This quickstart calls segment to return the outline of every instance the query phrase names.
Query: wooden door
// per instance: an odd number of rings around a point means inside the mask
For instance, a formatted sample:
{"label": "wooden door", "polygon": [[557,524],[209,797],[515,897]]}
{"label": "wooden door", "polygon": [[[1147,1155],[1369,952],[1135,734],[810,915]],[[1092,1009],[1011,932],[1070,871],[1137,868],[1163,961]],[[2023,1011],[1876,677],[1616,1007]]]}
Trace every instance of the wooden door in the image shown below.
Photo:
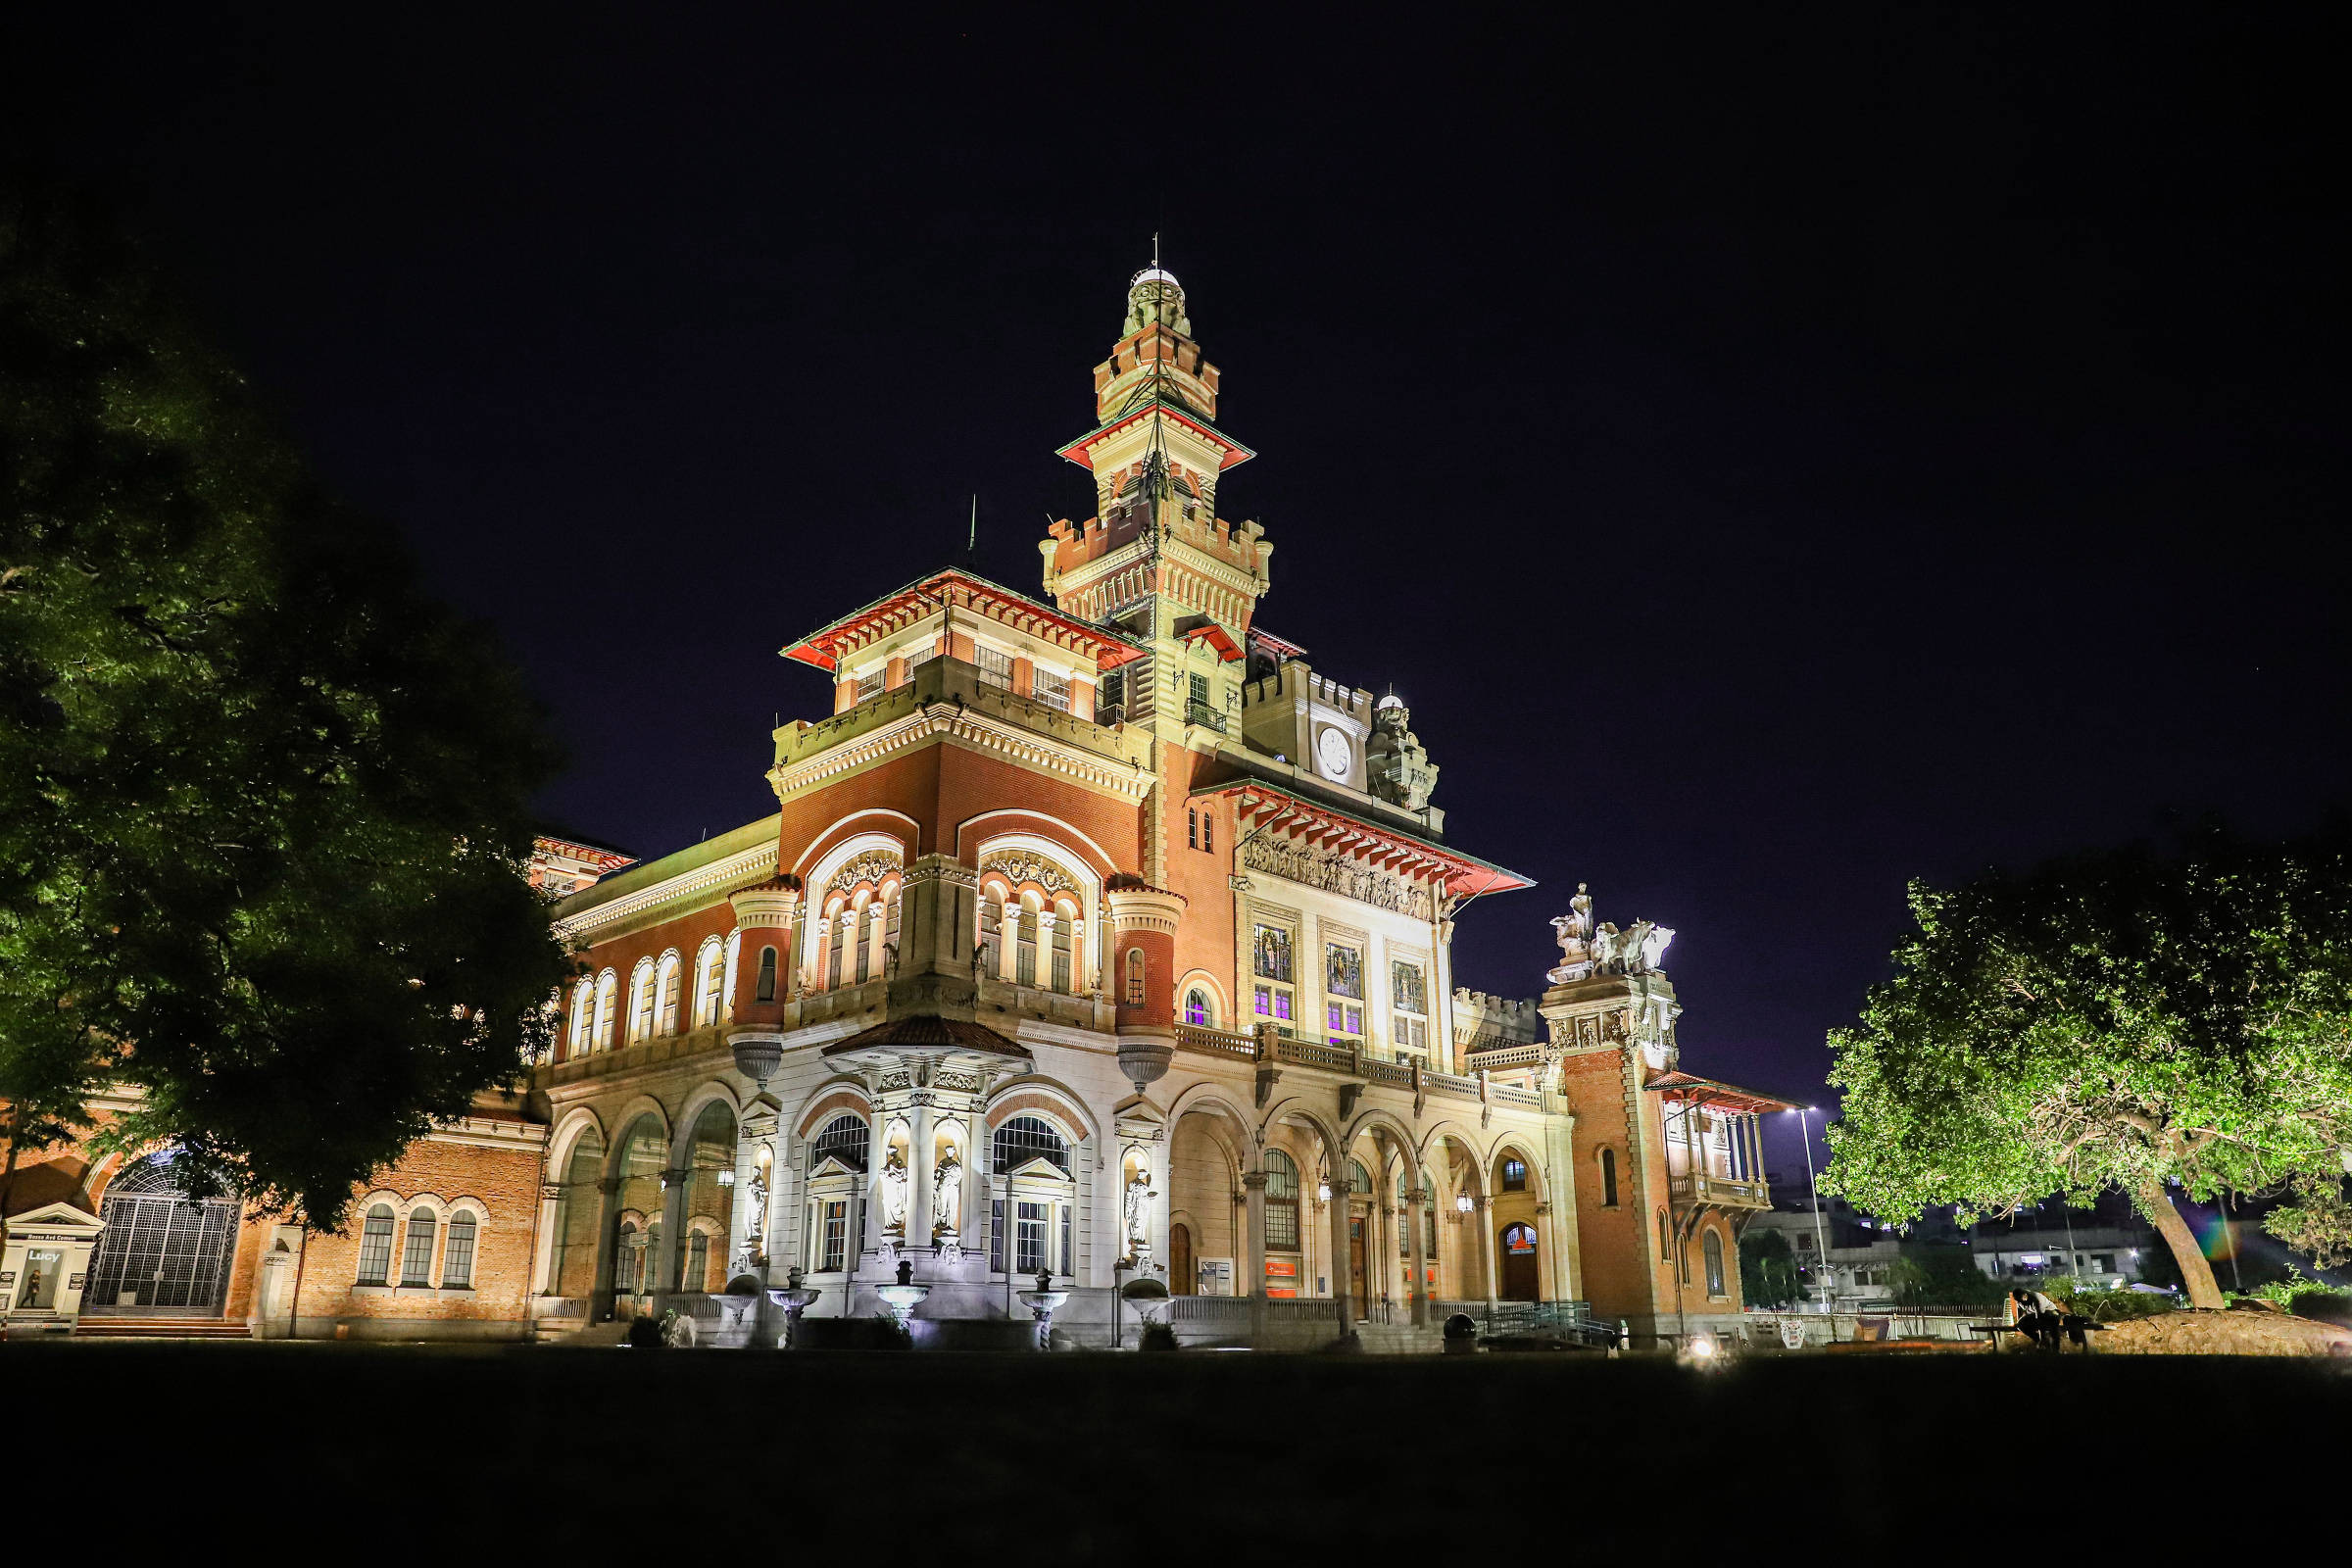
{"label": "wooden door", "polygon": [[1193,1239],[1188,1225],[1178,1222],[1171,1224],[1169,1234],[1169,1287],[1171,1294],[1189,1296],[1197,1293],[1197,1282]]}
{"label": "wooden door", "polygon": [[1523,1223],[1513,1223],[1502,1227],[1498,1240],[1497,1251],[1500,1264],[1499,1299],[1533,1301],[1540,1299],[1540,1277],[1538,1240],[1535,1226]]}
{"label": "wooden door", "polygon": [[1351,1277],[1356,1318],[1368,1321],[1370,1298],[1365,1238],[1365,1217],[1352,1214],[1349,1221],[1349,1243]]}

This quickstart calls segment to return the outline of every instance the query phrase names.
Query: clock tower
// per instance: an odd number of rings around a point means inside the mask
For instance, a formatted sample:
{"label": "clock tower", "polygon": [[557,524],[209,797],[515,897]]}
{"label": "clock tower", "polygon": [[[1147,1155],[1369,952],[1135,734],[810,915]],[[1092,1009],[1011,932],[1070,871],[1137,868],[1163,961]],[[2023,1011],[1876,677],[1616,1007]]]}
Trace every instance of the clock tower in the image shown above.
{"label": "clock tower", "polygon": [[1114,627],[1150,651],[1097,694],[1104,719],[1150,729],[1162,784],[1146,807],[1147,879],[1163,887],[1169,840],[1186,832],[1166,804],[1190,790],[1196,769],[1240,733],[1244,656],[1258,599],[1268,590],[1271,546],[1257,522],[1230,523],[1216,512],[1221,475],[1255,455],[1216,425],[1220,374],[1194,340],[1185,292],[1175,275],[1155,265],[1131,278],[1121,336],[1093,373],[1097,425],[1059,450],[1094,475],[1098,513],[1081,522],[1055,520],[1041,545],[1045,590],[1065,613]]}

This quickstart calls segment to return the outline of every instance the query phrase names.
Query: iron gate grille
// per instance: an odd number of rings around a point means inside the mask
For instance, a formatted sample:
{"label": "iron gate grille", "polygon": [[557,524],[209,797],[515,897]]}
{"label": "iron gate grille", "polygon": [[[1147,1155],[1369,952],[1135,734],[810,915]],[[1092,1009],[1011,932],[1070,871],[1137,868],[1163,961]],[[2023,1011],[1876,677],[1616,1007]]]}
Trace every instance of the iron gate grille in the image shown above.
{"label": "iron gate grille", "polygon": [[225,1199],[191,1201],[175,1190],[158,1190],[150,1169],[125,1173],[116,1188],[133,1184],[146,1190],[129,1193],[111,1192],[102,1203],[103,1232],[85,1301],[85,1313],[124,1310],[201,1314],[217,1313],[220,1309],[237,1225],[236,1203]]}

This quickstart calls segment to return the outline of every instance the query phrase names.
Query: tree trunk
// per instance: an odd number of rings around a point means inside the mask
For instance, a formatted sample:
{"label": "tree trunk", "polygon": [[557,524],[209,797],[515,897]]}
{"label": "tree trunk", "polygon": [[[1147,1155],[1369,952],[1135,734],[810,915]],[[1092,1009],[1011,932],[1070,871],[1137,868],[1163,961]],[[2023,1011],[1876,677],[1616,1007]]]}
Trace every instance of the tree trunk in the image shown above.
{"label": "tree trunk", "polygon": [[2142,1213],[2152,1223],[2172,1252],[2193,1307],[2220,1309],[2226,1304],[2212,1269],[2187,1222],[2175,1207],[2160,1178],[2150,1177],[2134,1194]]}

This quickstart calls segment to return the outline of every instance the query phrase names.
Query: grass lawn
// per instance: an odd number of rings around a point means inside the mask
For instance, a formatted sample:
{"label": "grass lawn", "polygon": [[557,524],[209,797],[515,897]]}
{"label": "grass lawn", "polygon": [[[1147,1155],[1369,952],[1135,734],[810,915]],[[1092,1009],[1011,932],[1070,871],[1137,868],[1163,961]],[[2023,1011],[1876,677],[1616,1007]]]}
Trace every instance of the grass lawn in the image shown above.
{"label": "grass lawn", "polygon": [[[18,1429],[9,1446],[18,1494],[47,1472],[120,1497],[109,1465],[137,1465],[158,1507],[174,1488],[227,1488],[271,1519],[279,1506],[331,1529],[368,1559],[421,1532],[427,1557],[582,1546],[675,1561],[728,1551],[787,1562],[804,1549],[848,1550],[851,1568],[971,1551],[1070,1563],[1076,1554],[1241,1562],[1483,1540],[1577,1558],[1595,1544],[1642,1545],[1706,1562],[1823,1540],[1928,1543],[2022,1504],[2046,1512],[2081,1487],[2101,1496],[2100,1518],[2144,1544],[2168,1498],[2143,1493],[2151,1476],[2235,1494],[2339,1472],[2352,1418],[2352,1377],[2337,1363],[2212,1358],[1771,1357],[1701,1375],[1656,1360],[1532,1354],[1420,1359],[1192,1353],[1111,1356],[407,1348],[329,1345],[0,1345]],[[473,1514],[475,1535],[451,1537],[435,1510]],[[2007,1556],[2016,1539],[1990,1537],[1987,1552]]]}

